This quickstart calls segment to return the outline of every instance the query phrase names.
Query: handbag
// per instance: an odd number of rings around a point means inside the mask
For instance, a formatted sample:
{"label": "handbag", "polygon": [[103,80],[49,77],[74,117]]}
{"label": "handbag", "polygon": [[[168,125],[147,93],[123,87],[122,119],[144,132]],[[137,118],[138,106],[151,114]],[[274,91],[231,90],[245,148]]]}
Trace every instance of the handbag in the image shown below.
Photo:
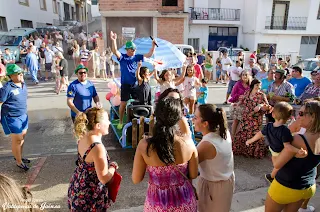
{"label": "handbag", "polygon": [[191,181],[185,174],[181,172],[179,168],[178,168],[176,164],[174,164],[175,169],[190,183],[193,189],[194,195],[195,193],[196,200],[199,200],[196,188],[194,187]]}
{"label": "handbag", "polygon": [[112,202],[115,202],[116,200],[116,198],[120,188],[120,184],[122,179],[122,177],[119,173],[115,172],[114,173],[113,178],[111,180],[108,184],[108,196],[110,200],[111,198]]}

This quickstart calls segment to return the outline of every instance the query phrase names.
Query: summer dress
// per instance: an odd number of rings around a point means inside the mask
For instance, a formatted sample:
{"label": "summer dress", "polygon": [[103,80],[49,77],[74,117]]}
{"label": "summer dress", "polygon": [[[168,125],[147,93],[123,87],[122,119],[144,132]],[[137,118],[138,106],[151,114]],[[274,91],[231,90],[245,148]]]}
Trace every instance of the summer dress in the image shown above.
{"label": "summer dress", "polygon": [[144,207],[144,212],[197,212],[197,204],[196,199],[191,182],[185,179],[182,175],[177,169],[177,168],[183,173],[187,176],[188,170],[188,163],[183,164],[163,166],[148,166],[147,170],[149,174],[149,179],[147,193],[145,202]]}
{"label": "summer dress", "polygon": [[[106,211],[110,205],[110,201],[108,197],[108,188],[99,181],[97,174],[95,170],[94,163],[89,163],[85,162],[86,157],[89,153],[96,145],[102,143],[96,142],[91,145],[85,153],[82,158],[78,152],[78,164],[70,181],[68,192],[68,206],[71,211],[76,211],[97,212]],[[107,154],[108,161],[109,163],[109,157]]]}

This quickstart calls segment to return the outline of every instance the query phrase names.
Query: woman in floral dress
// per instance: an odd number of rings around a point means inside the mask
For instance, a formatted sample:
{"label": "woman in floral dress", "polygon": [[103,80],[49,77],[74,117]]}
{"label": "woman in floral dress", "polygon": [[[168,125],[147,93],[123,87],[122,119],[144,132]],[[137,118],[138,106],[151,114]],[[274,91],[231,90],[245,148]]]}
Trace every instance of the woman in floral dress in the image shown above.
{"label": "woman in floral dress", "polygon": [[93,108],[89,108],[86,112],[78,114],[75,120],[75,135],[79,138],[78,145],[78,157],[77,166],[71,179],[68,191],[68,206],[70,211],[74,212],[78,211],[85,212],[105,212],[110,205],[110,201],[108,197],[108,188],[106,185],[112,178],[118,166],[116,162],[109,163],[109,158],[105,148],[101,141],[102,135],[108,134],[109,124],[108,114],[103,109]]}
{"label": "woman in floral dress", "polygon": [[270,107],[265,94],[261,90],[261,81],[254,79],[251,83],[250,90],[246,91],[244,95],[240,97],[239,104],[243,107],[242,119],[240,120],[239,131],[235,135],[233,143],[233,153],[236,155],[243,155],[247,157],[262,158],[266,156],[267,150],[266,146],[263,139],[260,140],[252,145],[248,146],[245,144],[248,139],[252,138],[255,134],[261,130],[263,118],[263,114],[267,113],[269,111]]}

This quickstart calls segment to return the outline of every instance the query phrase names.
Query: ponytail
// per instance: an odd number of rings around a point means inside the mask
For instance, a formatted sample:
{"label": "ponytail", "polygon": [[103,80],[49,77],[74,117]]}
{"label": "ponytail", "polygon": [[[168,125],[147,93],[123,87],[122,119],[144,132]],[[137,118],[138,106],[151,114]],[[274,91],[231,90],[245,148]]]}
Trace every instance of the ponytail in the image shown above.
{"label": "ponytail", "polygon": [[225,141],[227,138],[227,123],[226,119],[227,120],[225,111],[221,108],[217,108],[216,110],[218,114],[219,117],[218,122],[219,134]]}
{"label": "ponytail", "polygon": [[226,140],[227,138],[227,132],[228,128],[226,115],[225,111],[221,108],[217,108],[215,105],[211,104],[203,104],[198,107],[198,109],[201,115],[202,120],[208,122],[208,130],[211,132],[215,132],[219,131],[219,136]]}
{"label": "ponytail", "polygon": [[74,133],[77,139],[78,137],[78,139],[84,136],[87,131],[87,126],[88,122],[87,115],[84,113],[82,112],[78,114],[75,119],[74,126]]}

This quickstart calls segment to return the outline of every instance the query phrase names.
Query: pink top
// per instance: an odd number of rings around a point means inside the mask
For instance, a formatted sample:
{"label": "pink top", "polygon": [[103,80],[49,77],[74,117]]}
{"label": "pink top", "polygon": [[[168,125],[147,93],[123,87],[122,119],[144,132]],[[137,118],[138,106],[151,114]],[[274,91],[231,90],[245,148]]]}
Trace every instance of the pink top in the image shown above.
{"label": "pink top", "polygon": [[195,75],[199,80],[201,75],[202,70],[201,66],[199,64],[195,64],[197,65],[194,65]]}
{"label": "pink top", "polygon": [[0,77],[5,76],[6,76],[6,69],[4,65],[0,62]]}
{"label": "pink top", "polygon": [[235,103],[238,102],[240,96],[244,94],[246,91],[250,89],[250,87],[249,86],[245,88],[242,83],[242,80],[239,80],[235,85],[232,90],[231,97],[229,100],[229,102]]}

